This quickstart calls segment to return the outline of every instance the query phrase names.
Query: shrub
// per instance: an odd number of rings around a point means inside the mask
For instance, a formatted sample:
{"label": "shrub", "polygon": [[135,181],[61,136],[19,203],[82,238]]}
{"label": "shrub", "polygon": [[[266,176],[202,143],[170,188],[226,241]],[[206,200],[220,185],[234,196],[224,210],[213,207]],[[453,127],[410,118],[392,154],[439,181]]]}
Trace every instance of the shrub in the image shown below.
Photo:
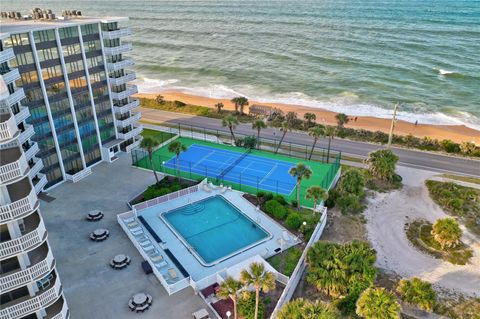
{"label": "shrub", "polygon": [[348,195],[353,195],[362,196],[364,195],[365,179],[363,175],[360,170],[356,169],[349,169],[343,173],[338,186],[338,192],[337,196],[341,194],[341,197]]}
{"label": "shrub", "polygon": [[[239,298],[237,308],[239,315],[243,317],[245,319],[254,319],[255,309],[255,294],[251,292],[248,292]],[[264,315],[265,307],[263,302],[260,298],[259,302],[258,313],[258,318],[264,318]]]}
{"label": "shrub", "polygon": [[436,294],[429,282],[423,281],[418,278],[413,278],[410,280],[402,279],[399,283],[397,289],[401,297],[404,301],[417,306],[421,309],[429,311],[433,311],[432,310],[436,302]]}
{"label": "shrub", "polygon": [[452,141],[447,139],[448,140],[442,140],[440,144],[445,151],[449,153],[459,153],[460,151],[460,145]]}
{"label": "shrub", "polygon": [[338,198],[336,202],[337,205],[340,209],[343,214],[352,213],[356,214],[357,213],[361,213],[363,210],[363,206],[359,197],[355,195],[346,195]]}
{"label": "shrub", "polygon": [[176,100],[173,102],[173,103],[175,107],[182,107],[186,106],[186,103]]}
{"label": "shrub", "polygon": [[276,195],[275,194],[274,199],[282,205],[285,205],[283,206],[287,205],[287,201],[285,199],[282,195]]}
{"label": "shrub", "polygon": [[266,193],[262,191],[258,191],[257,193],[257,197],[260,198],[261,198],[265,197]]}
{"label": "shrub", "polygon": [[248,149],[252,149],[256,148],[257,144],[257,138],[254,136],[246,136],[243,140],[243,147]]}
{"label": "shrub", "polygon": [[297,207],[298,207],[298,201],[296,200],[292,200],[291,203],[292,206]]}
{"label": "shrub", "polygon": [[325,202],[325,206],[328,208],[333,208],[335,205],[337,199],[339,195],[338,191],[335,189],[330,189],[328,192],[328,197],[326,201]]}
{"label": "shrub", "polygon": [[441,219],[438,219],[433,226],[432,230],[432,234],[435,240],[440,244],[443,249],[456,246],[460,243],[460,239],[462,235],[462,231],[459,226],[458,222],[452,218],[445,218]]}
{"label": "shrub", "polygon": [[266,201],[271,200],[275,197],[274,196],[272,193],[266,193],[265,195],[265,199]]}
{"label": "shrub", "polygon": [[302,222],[302,218],[300,214],[295,212],[293,212],[289,214],[285,221],[285,225],[289,228],[293,230],[296,230],[301,226]]}
{"label": "shrub", "polygon": [[269,200],[265,203],[265,210],[268,214],[272,215],[276,218],[279,219],[284,219],[287,214],[287,209],[277,201],[273,199]]}

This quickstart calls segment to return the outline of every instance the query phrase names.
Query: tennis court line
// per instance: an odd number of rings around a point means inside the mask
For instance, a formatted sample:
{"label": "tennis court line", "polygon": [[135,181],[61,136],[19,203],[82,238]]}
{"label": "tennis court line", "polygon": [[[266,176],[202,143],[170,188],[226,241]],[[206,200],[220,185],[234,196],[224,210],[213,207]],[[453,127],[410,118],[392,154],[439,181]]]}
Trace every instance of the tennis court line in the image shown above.
{"label": "tennis court line", "polygon": [[199,160],[192,168],[194,168],[209,157],[212,154],[216,152],[213,151],[211,151],[208,153]]}
{"label": "tennis court line", "polygon": [[267,179],[270,176],[277,167],[276,163],[270,170],[262,179],[259,184],[262,184],[266,178]]}

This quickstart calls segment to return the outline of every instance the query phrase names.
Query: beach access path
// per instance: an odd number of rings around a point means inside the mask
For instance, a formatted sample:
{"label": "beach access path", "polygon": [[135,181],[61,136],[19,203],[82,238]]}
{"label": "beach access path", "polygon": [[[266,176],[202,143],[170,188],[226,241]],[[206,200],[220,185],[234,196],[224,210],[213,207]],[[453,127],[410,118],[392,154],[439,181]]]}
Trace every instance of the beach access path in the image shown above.
{"label": "beach access path", "polygon": [[[480,177],[480,161],[476,160],[408,149],[391,147],[395,154],[399,156],[399,165],[415,168],[445,173],[445,172],[461,174]],[[170,112],[146,108],[140,108],[142,115],[142,119],[151,122],[188,125],[197,126],[228,133],[228,128],[222,127],[221,120],[187,114]],[[340,150],[344,155],[349,155],[357,157],[366,158],[369,152],[384,148],[384,146],[375,144],[348,140],[337,138],[332,141],[331,149]],[[303,144],[312,145],[313,141],[307,134],[300,132],[288,132],[285,137],[284,142],[298,143]],[[280,140],[282,132],[278,129],[269,127],[261,130],[261,137]],[[241,134],[256,135],[256,131],[252,130],[251,124],[239,124],[234,131]],[[326,148],[328,144],[328,140],[323,138],[318,141],[316,148]],[[144,123],[145,127],[156,128]]]}

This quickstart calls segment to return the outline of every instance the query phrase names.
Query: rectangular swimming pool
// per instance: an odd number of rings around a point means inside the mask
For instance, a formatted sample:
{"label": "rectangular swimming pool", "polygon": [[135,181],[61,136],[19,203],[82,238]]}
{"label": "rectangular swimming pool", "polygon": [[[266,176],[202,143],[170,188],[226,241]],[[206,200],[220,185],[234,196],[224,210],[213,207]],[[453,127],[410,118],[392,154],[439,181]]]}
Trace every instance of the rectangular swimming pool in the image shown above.
{"label": "rectangular swimming pool", "polygon": [[208,266],[213,265],[251,247],[256,245],[268,238],[271,235],[230,203],[221,195],[217,195],[170,211],[162,214],[161,217],[172,230],[190,250],[194,254],[201,264]]}

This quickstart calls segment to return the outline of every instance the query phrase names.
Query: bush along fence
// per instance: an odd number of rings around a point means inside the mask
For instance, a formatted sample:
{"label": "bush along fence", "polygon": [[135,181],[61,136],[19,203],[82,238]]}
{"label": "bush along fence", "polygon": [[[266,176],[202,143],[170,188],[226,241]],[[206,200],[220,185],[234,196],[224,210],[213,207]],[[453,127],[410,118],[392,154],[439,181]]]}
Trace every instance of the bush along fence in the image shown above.
{"label": "bush along fence", "polygon": [[297,264],[278,301],[269,319],[275,319],[278,312],[284,304],[290,301],[301,278],[306,268],[306,257],[309,249],[315,242],[319,240],[321,236],[326,225],[327,219],[327,208],[322,206],[318,206],[315,208],[315,212],[321,214],[321,217]]}

